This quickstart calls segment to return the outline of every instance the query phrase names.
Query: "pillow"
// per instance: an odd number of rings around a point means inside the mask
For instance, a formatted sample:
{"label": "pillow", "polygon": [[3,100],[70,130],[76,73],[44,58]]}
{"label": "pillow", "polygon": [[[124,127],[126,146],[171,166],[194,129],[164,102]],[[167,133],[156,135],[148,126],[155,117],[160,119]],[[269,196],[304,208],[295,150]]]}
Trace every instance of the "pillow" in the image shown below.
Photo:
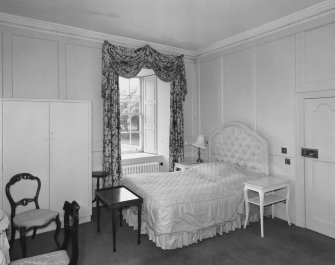
{"label": "pillow", "polygon": [[216,177],[222,175],[233,168],[232,164],[228,162],[211,162],[209,163],[201,163],[194,166],[189,169],[189,171],[196,173],[209,178],[214,177]]}
{"label": "pillow", "polygon": [[244,181],[250,179],[254,179],[266,176],[265,174],[252,171],[242,167],[236,164],[228,162],[213,162],[211,163],[205,163],[199,164],[189,169],[190,172],[194,172],[195,174],[199,174],[201,177],[217,184],[221,184],[230,189],[242,188],[244,185]]}

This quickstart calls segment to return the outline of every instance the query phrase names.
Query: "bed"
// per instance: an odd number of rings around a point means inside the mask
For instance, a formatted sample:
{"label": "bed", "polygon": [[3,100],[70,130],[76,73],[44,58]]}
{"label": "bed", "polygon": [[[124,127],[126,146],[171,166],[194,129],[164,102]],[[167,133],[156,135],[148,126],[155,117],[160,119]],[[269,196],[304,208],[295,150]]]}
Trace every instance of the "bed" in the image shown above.
{"label": "bed", "polygon": [[[260,178],[269,174],[269,154],[267,141],[261,135],[244,124],[237,122],[230,122],[214,132],[209,139],[209,162],[199,164],[189,169],[183,171],[142,174],[123,176],[122,183],[138,194],[143,197],[141,233],[148,234],[149,238],[159,247],[163,249],[173,249],[183,247],[211,237],[241,228],[244,217],[244,207],[243,184],[245,180]],[[137,211],[133,208],[123,209],[123,215],[127,223],[137,229]],[[257,220],[257,213],[251,213],[249,221]]]}

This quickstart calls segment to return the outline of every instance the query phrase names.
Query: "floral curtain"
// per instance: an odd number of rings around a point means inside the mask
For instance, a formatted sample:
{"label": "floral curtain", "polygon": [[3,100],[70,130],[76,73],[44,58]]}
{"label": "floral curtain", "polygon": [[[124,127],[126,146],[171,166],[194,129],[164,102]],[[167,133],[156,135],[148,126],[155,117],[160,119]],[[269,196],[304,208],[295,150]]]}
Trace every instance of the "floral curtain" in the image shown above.
{"label": "floral curtain", "polygon": [[120,126],[119,93],[119,76],[126,78],[134,78],[140,71],[144,67],[152,69],[159,78],[165,82],[170,82],[171,91],[170,102],[170,125],[169,154],[170,154],[169,167],[171,172],[173,169],[173,163],[184,157],[184,131],[183,108],[183,102],[187,93],[187,88],[183,55],[177,56],[161,54],[148,45],[137,49],[131,49],[124,47],[113,45],[105,40],[102,46],[102,96],[104,100],[104,133],[103,152],[104,158],[103,162],[104,170],[110,172],[111,176],[104,184],[108,186],[118,184],[121,174]]}

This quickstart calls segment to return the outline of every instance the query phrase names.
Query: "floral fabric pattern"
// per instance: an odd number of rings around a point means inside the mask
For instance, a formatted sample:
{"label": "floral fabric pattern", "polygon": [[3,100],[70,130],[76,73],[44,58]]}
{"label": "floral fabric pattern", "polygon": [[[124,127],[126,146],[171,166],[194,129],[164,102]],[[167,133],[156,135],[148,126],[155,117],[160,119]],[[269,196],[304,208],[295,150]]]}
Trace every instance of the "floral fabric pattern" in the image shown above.
{"label": "floral fabric pattern", "polygon": [[171,91],[170,102],[170,135],[169,146],[170,152],[169,167],[172,172],[174,163],[184,156],[184,132],[183,109],[183,102],[187,93],[187,88],[183,55],[177,56],[161,54],[154,49],[147,45],[141,48],[133,49],[113,45],[105,40],[102,46],[102,96],[104,100],[104,126],[103,159],[104,170],[110,173],[111,177],[106,179],[105,186],[117,185],[121,177],[120,124],[120,112],[119,108],[120,104],[119,97],[119,76],[126,78],[134,78],[140,71],[144,67],[152,69],[159,78],[165,82],[170,82]]}

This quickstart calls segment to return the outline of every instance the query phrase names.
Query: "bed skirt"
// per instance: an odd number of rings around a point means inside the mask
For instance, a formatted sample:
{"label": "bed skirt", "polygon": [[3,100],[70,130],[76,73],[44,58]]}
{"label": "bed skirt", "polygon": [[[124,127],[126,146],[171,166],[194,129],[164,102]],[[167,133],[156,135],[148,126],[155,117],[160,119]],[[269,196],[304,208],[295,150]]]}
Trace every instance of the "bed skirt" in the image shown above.
{"label": "bed skirt", "polygon": [[[142,219],[141,228],[141,234],[148,234],[150,240],[154,242],[156,246],[166,250],[180,248],[196,243],[204,239],[213,237],[217,235],[222,235],[236,229],[240,229],[244,223],[245,215],[241,214],[237,218],[233,220],[227,221],[223,223],[208,227],[202,228],[198,230],[190,232],[180,232],[165,234],[156,234]],[[124,220],[126,220],[127,224],[134,227],[134,231],[138,229],[138,225],[137,212],[132,208],[127,208],[122,211]],[[250,213],[249,218],[249,222],[254,222],[258,221],[258,214],[254,213]]]}

